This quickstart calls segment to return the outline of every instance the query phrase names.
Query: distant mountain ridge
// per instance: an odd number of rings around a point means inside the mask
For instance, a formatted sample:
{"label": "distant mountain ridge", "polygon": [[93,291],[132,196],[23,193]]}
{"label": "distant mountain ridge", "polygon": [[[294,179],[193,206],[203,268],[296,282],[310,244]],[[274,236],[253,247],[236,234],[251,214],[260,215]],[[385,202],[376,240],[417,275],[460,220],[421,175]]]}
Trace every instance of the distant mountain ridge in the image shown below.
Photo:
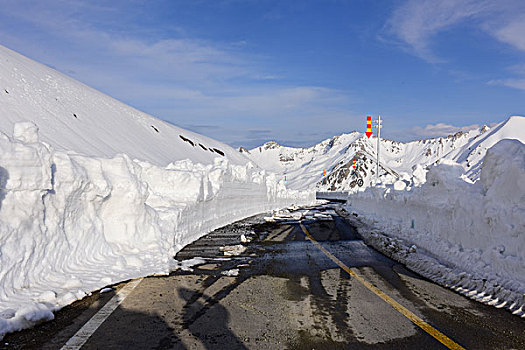
{"label": "distant mountain ridge", "polygon": [[[303,189],[315,187],[319,190],[336,190],[340,191],[357,190],[356,185],[351,182],[358,177],[364,179],[364,187],[369,186],[376,176],[376,161],[377,157],[376,146],[377,139],[373,136],[369,139],[362,133],[354,131],[327,139],[311,147],[300,148],[281,146],[275,140],[250,150],[244,149],[240,151],[263,168],[287,177],[287,186],[294,189]],[[380,147],[380,177],[385,182],[391,182],[400,179],[409,179],[418,167],[425,168],[443,159],[454,160],[463,166],[468,177],[473,181],[478,180],[482,161],[487,149],[502,139],[517,139],[525,143],[525,116],[513,116],[492,128],[485,125],[467,132],[459,132],[449,136],[408,142],[400,142],[382,139]],[[357,176],[352,176],[352,160],[357,159],[358,168]]]}

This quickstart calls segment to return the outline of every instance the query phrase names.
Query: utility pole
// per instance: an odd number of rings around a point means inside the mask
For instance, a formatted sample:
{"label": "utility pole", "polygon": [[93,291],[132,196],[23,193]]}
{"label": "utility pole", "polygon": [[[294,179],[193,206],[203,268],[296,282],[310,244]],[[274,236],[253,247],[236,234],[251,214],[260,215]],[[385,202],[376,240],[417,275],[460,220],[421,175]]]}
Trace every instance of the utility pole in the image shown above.
{"label": "utility pole", "polygon": [[377,120],[374,120],[374,124],[375,123],[374,127],[377,128],[377,161],[376,176],[377,180],[376,183],[379,183],[379,170],[380,164],[379,166],[380,160],[380,131],[382,126],[381,121],[382,123],[381,116],[379,115]]}

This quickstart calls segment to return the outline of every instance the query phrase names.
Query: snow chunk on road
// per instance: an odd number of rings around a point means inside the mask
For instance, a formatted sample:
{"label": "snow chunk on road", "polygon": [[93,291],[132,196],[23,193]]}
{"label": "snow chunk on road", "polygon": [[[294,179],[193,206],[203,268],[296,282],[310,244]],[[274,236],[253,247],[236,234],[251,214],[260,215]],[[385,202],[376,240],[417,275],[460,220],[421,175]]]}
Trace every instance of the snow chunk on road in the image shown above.
{"label": "snow chunk on road", "polygon": [[240,244],[236,245],[230,246],[223,246],[218,249],[224,253],[224,256],[237,256],[242,254],[247,248],[244,246]]}
{"label": "snow chunk on road", "polygon": [[222,275],[234,277],[239,275],[239,270],[237,267],[236,269],[232,269],[227,271],[224,271],[221,273]]}
{"label": "snow chunk on road", "polygon": [[195,257],[195,258],[179,261],[174,259],[171,263],[171,269],[169,270],[174,271],[179,270],[191,272],[193,271],[192,267],[198,265],[203,264],[207,261],[203,258],[199,257]]}

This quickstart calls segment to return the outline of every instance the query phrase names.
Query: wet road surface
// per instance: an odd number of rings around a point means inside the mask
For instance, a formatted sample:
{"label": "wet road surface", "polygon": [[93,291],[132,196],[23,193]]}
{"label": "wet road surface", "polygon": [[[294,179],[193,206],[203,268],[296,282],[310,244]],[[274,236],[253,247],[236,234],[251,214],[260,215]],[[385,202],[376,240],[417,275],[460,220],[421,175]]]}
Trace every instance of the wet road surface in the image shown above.
{"label": "wet road surface", "polygon": [[[340,209],[336,204],[301,209],[268,223],[260,215],[215,231],[186,247],[175,256],[180,262],[200,256],[200,263],[190,268],[174,270],[169,276],[144,278],[86,341],[81,349],[378,349],[447,349],[441,343],[371,291],[341,268],[306,237],[300,223],[324,249],[363,279],[462,347],[470,349],[525,349],[525,321],[505,311],[477,303],[428,281],[365,245],[354,228],[336,213]],[[114,296],[115,292],[93,295],[58,312],[55,320],[29,330],[6,336],[0,345],[10,349],[20,348],[59,349]],[[126,283],[114,287],[118,292]]]}

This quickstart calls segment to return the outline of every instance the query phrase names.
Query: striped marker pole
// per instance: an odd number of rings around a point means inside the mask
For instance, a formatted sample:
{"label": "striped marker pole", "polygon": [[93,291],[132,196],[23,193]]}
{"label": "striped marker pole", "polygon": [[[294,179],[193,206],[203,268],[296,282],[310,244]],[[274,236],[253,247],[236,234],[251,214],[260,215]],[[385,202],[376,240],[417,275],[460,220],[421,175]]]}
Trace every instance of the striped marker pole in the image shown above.
{"label": "striped marker pole", "polygon": [[356,166],[356,161],[357,160],[353,159],[353,167],[355,170]]}
{"label": "striped marker pole", "polygon": [[366,134],[369,139],[372,134],[372,125],[371,116],[367,116],[367,129]]}

